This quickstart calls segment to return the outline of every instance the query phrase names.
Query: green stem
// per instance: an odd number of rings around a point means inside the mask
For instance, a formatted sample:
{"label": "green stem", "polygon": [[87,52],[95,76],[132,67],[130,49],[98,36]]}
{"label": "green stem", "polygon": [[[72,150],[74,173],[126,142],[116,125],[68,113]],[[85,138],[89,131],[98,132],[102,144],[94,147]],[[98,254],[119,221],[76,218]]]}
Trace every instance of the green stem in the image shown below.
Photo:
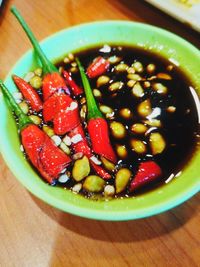
{"label": "green stem", "polygon": [[93,118],[102,118],[103,116],[101,112],[98,107],[94,97],[92,91],[89,81],[86,75],[83,67],[80,62],[78,58],[76,58],[76,61],[78,65],[81,76],[82,81],[86,97],[88,110],[88,114],[87,116],[88,120],[89,120]]}
{"label": "green stem", "polygon": [[46,75],[46,73],[58,72],[57,68],[51,63],[42,50],[37,40],[29,27],[15,6],[11,6],[11,11],[17,19],[22,27],[26,33],[29,39],[32,44],[35,51],[40,59],[41,62],[43,67],[43,71]]}
{"label": "green stem", "polygon": [[21,108],[18,105],[15,101],[14,97],[13,96],[8,89],[7,89],[2,80],[0,80],[0,87],[2,91],[4,96],[5,96],[9,103],[13,112],[14,112],[18,119],[18,126],[20,130],[21,130],[29,124],[32,124],[32,122],[27,115],[25,115]]}

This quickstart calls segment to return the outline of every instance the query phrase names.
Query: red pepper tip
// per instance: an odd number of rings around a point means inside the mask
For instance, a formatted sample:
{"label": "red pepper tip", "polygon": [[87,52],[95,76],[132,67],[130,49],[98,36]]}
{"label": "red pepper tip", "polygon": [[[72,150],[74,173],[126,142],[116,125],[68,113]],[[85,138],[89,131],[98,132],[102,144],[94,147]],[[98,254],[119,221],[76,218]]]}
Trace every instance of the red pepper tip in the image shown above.
{"label": "red pepper tip", "polygon": [[14,74],[12,74],[12,78],[14,81],[20,78],[20,77]]}
{"label": "red pepper tip", "polygon": [[144,162],[140,163],[139,168],[137,172],[130,185],[130,190],[131,192],[154,181],[155,181],[161,177],[162,173],[162,171],[160,167],[156,162],[152,161],[146,161],[148,162]]}

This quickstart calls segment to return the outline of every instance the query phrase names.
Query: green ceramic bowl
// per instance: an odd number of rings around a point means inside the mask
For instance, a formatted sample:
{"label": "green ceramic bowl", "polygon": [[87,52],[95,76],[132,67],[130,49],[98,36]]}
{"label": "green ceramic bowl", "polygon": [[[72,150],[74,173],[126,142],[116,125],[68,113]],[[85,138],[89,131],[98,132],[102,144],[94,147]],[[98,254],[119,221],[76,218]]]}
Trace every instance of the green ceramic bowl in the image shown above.
{"label": "green ceramic bowl", "polygon": [[[110,201],[100,201],[98,202],[86,199],[69,191],[47,185],[33,170],[23,156],[20,150],[20,143],[15,122],[1,95],[0,100],[0,112],[1,116],[0,123],[1,130],[0,147],[3,156],[9,167],[20,182],[30,191],[36,196],[49,204],[66,212],[89,218],[103,220],[127,220],[147,217],[165,211],[178,205],[191,197],[200,190],[200,155],[196,153],[184,169],[181,175],[169,183],[150,192],[143,195],[127,199],[118,199]],[[104,43],[137,46],[159,53],[180,65],[184,71],[191,79],[197,92],[200,92],[200,73],[199,69],[200,53],[195,47],[179,37],[167,31],[151,26],[145,24],[119,21],[106,21],[81,25],[65,30],[59,32],[46,39],[41,43],[42,47],[49,58],[54,62],[68,53],[88,47]],[[11,91],[15,91],[16,89],[11,79],[11,74],[14,73],[20,76],[35,68],[39,64],[32,50],[26,53],[16,64],[6,78],[5,83]]]}

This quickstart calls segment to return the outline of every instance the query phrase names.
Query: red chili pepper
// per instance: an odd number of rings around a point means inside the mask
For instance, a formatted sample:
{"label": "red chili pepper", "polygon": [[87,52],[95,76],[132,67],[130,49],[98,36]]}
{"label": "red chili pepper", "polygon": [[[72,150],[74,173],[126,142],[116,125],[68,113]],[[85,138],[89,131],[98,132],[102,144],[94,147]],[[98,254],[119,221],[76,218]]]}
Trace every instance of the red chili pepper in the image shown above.
{"label": "red chili pepper", "polygon": [[[73,129],[75,127],[80,123],[78,107],[70,110],[70,103],[76,103],[70,96],[65,94],[62,90],[68,93],[68,89],[63,78],[57,73],[49,73],[51,74],[46,74],[43,81],[43,85],[42,90],[44,95],[45,103],[44,101],[43,111],[44,121],[53,121],[54,129],[56,134],[62,135]],[[62,92],[58,92],[60,88]]]}
{"label": "red chili pepper", "polygon": [[43,89],[42,87],[44,101],[45,101],[52,95],[57,91],[60,89],[66,90],[68,93],[68,88],[67,88],[64,80],[60,75],[57,69],[52,63],[46,56],[42,50],[39,44],[34,35],[28,26],[19,12],[15,7],[11,7],[11,11],[15,16],[26,33],[29,39],[33,46],[35,51],[39,58],[42,64],[43,68],[43,72],[44,76],[43,81]]}
{"label": "red chili pepper", "polygon": [[87,74],[89,78],[94,78],[101,75],[106,72],[109,67],[110,64],[109,61],[100,56],[96,58],[95,58],[93,62],[91,63],[87,69]]}
{"label": "red chili pepper", "polygon": [[11,10],[18,20],[27,34],[35,50],[41,61],[43,67],[43,71],[44,75],[42,88],[44,104],[43,109],[43,115],[45,121],[53,121],[54,125],[54,129],[55,133],[60,134],[64,134],[72,129],[77,126],[80,122],[79,118],[78,109],[70,110],[68,109],[70,104],[73,100],[69,96],[65,96],[64,92],[69,94],[69,91],[64,79],[59,73],[57,69],[48,59],[43,52],[36,39],[26,23],[19,13],[16,8],[12,8]]}
{"label": "red chili pepper", "polygon": [[44,102],[43,114],[44,120],[45,122],[52,121],[53,121],[55,134],[62,135],[70,131],[76,127],[80,122],[78,106],[77,102],[74,100],[69,96],[63,93],[60,93],[56,92]]}
{"label": "red chili pepper", "polygon": [[101,177],[106,180],[111,178],[111,175],[107,172],[99,165],[95,164],[91,159],[90,162],[90,163],[97,174]]}
{"label": "red chili pepper", "polygon": [[60,89],[64,89],[63,90],[68,92],[68,89],[64,80],[60,75],[59,73],[55,72],[51,73],[48,73],[44,76],[43,81],[42,89],[44,101],[45,101],[56,92]]}
{"label": "red chili pepper", "polygon": [[[53,95],[58,93],[59,89],[64,90],[67,94],[69,93],[64,80],[60,75],[57,69],[48,59],[43,52],[38,42],[24,20],[21,16],[17,9],[13,7],[11,10],[14,15],[15,15],[19,22],[22,26],[30,40],[33,46],[36,53],[40,59],[41,63],[42,63],[44,76],[42,89],[43,93],[44,101],[45,101],[43,111],[44,116],[47,121],[52,120],[53,122],[56,117],[56,112],[58,112],[59,107],[67,105],[66,97],[65,99],[63,95],[62,101],[65,101],[62,104],[58,103],[60,101],[58,97]],[[71,114],[73,120],[73,125],[71,125],[69,114],[63,113],[63,118],[70,121],[68,126],[68,122],[64,122],[66,123],[65,127],[70,126],[70,130],[66,129],[73,132],[76,129],[82,129],[81,123],[76,108],[73,114]],[[86,151],[91,151],[85,139],[84,132],[83,134],[85,141],[77,143],[73,145],[75,151],[83,153],[89,157],[92,156],[92,153],[86,154]],[[96,165],[91,162],[92,166],[101,177],[110,178],[110,174],[106,173],[101,167]],[[54,130],[60,131],[59,126],[58,128],[59,122],[61,126],[61,122],[58,118],[54,124]],[[76,124],[79,119],[79,123],[78,127],[73,130],[72,129]],[[64,131],[61,133],[64,134]]]}
{"label": "red chili pepper", "polygon": [[65,70],[62,72],[64,77],[66,80],[67,84],[70,88],[73,94],[73,95],[77,96],[83,93],[83,89],[76,84],[75,82],[72,78],[70,74]]}
{"label": "red chili pepper", "polygon": [[35,125],[29,125],[21,131],[22,144],[29,158],[32,163],[39,171],[50,184],[54,182],[54,180],[58,178],[59,174],[61,173],[64,168],[66,168],[71,161],[70,157],[66,155],[63,151],[59,149],[47,135]]}
{"label": "red chili pepper", "polygon": [[87,120],[88,118],[88,130],[94,152],[102,156],[115,163],[116,163],[117,159],[114,151],[110,142],[109,135],[108,127],[107,123],[97,105],[95,100],[90,86],[89,81],[79,60],[77,58],[77,61],[79,68],[86,96],[88,111]]}
{"label": "red chili pepper", "polygon": [[131,191],[133,191],[139,188],[152,182],[161,177],[162,173],[162,171],[159,165],[153,161],[146,161],[148,162],[143,162],[139,165],[139,169],[136,175],[132,181],[129,189]]}
{"label": "red chili pepper", "polygon": [[98,175],[105,179],[110,179],[111,177],[111,175],[104,170],[101,166],[94,163],[91,159],[91,158],[93,155],[89,146],[85,135],[82,127],[81,124],[75,128],[69,133],[69,137],[73,138],[72,137],[78,134],[81,135],[82,139],[82,140],[77,143],[73,144],[72,145],[73,150],[77,153],[81,152],[82,153],[86,156],[87,156],[90,161],[90,163],[92,166],[92,167]]}
{"label": "red chili pepper", "polygon": [[31,85],[21,78],[15,75],[12,76],[12,77],[16,85],[24,97],[29,103],[31,107],[34,111],[39,112],[42,108],[42,102],[39,96],[35,90]]}
{"label": "red chili pepper", "polygon": [[15,114],[18,118],[18,125],[21,135],[22,141],[22,145],[23,145],[27,155],[31,162],[43,177],[45,179],[50,183],[53,183],[54,180],[58,178],[59,175],[62,171],[71,161],[70,157],[68,156],[54,144],[52,140],[40,129],[32,123],[28,116],[24,114],[20,107],[17,105],[12,95],[9,91],[0,79],[0,86],[3,93],[9,102],[10,105]]}
{"label": "red chili pepper", "polygon": [[43,107],[43,117],[45,122],[53,121],[53,120],[55,116],[60,110],[65,110],[69,105],[70,107],[71,102],[73,101],[72,98],[64,93],[60,93],[56,92],[45,101]]}
{"label": "red chili pepper", "polygon": [[116,156],[111,146],[109,138],[109,132],[107,122],[102,118],[96,118],[94,119],[90,119],[88,123],[88,132],[89,132],[92,143],[93,150],[98,154],[104,157],[113,162],[116,162]]}
{"label": "red chili pepper", "polygon": [[54,125],[54,130],[56,134],[61,135],[66,134],[64,133],[69,132],[72,130],[80,124],[79,111],[77,102],[73,101],[71,105],[74,103],[77,104],[77,107],[71,110],[69,106],[66,110],[62,110],[56,114],[53,121]]}

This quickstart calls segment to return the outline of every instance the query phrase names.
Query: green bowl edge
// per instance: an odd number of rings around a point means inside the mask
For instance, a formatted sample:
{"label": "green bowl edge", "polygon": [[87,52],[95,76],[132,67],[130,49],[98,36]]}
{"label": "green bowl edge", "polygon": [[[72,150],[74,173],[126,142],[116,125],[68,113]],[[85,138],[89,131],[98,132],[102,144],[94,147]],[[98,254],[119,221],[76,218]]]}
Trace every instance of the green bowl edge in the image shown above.
{"label": "green bowl edge", "polygon": [[[0,138],[0,148],[2,152],[4,158],[6,162],[11,168],[13,173],[24,186],[35,195],[41,199],[55,207],[67,212],[84,217],[93,219],[106,220],[111,220],[115,221],[142,218],[160,213],[178,205],[185,201],[191,197],[195,194],[200,191],[200,183],[198,179],[193,186],[181,193],[169,199],[162,200],[162,203],[154,205],[150,207],[142,209],[119,211],[120,212],[104,209],[106,210],[92,210],[87,208],[75,206],[65,202],[58,200],[56,197],[57,194],[53,195],[49,195],[46,190],[49,186],[43,183],[44,187],[37,188],[35,184],[29,182],[28,180],[22,179],[19,172],[15,170],[15,164],[10,162],[10,154],[5,152],[5,142],[4,144]],[[103,21],[105,22],[88,23],[73,27],[67,30],[68,31],[73,31],[73,29],[78,29],[81,27],[87,27],[106,24],[117,24],[129,26],[133,27],[133,24],[138,27],[143,27],[165,34],[174,38],[181,43],[178,44],[183,45],[192,50],[196,54],[200,57],[198,50],[190,44],[179,37],[173,34],[159,28],[145,24],[139,23],[130,22],[122,21]],[[23,57],[19,59],[6,78],[6,84],[9,85],[10,74],[14,71],[11,71],[16,68],[20,62],[30,54],[32,50],[26,53]],[[63,30],[45,39],[42,43],[42,45],[58,35],[66,31],[66,30]],[[113,201],[117,202],[122,200],[115,200],[104,203],[109,206]],[[84,200],[79,196],[75,196],[81,202]],[[129,202],[133,199],[125,199],[125,202]],[[25,166],[29,169],[28,162],[27,164],[25,160]],[[74,198],[74,194],[70,192],[69,192]],[[195,159],[198,157],[194,155]],[[139,200],[143,198],[138,197]],[[91,201],[88,203],[91,204]]]}

